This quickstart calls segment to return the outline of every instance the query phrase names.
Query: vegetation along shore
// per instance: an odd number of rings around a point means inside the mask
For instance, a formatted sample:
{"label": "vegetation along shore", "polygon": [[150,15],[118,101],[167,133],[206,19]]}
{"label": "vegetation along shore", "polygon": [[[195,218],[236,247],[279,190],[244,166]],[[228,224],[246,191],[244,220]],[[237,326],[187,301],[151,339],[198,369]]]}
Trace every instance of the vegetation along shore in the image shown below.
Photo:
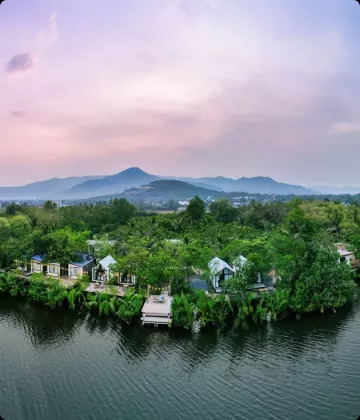
{"label": "vegetation along shore", "polygon": [[[105,317],[115,317],[128,324],[139,321],[143,304],[149,294],[160,295],[165,288],[171,291],[172,326],[190,329],[196,321],[201,327],[210,326],[221,328],[228,326],[248,328],[251,324],[314,312],[334,311],[354,299],[357,290],[355,281],[358,275],[358,257],[360,253],[360,208],[358,204],[347,205],[328,201],[304,201],[297,199],[288,203],[276,202],[265,204],[252,202],[247,206],[235,208],[226,200],[213,201],[207,208],[199,197],[194,197],[184,211],[168,214],[150,214],[139,212],[136,207],[125,199],[116,199],[107,204],[81,205],[57,208],[53,202],[47,202],[43,208],[32,208],[11,204],[0,212],[0,291],[15,298],[21,296],[54,308],[59,307],[68,310],[86,311]],[[93,258],[91,265],[75,263],[76,256],[91,252]],[[223,264],[215,275],[211,262],[215,259]],[[104,268],[99,262],[108,260],[111,255],[111,264]],[[100,288],[88,288],[98,281]]]}

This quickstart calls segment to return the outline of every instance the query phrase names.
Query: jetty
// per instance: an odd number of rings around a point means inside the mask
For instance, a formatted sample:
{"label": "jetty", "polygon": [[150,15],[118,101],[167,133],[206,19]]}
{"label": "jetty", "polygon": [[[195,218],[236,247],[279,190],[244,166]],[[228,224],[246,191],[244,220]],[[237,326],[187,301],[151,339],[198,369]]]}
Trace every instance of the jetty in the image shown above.
{"label": "jetty", "polygon": [[172,302],[172,298],[167,291],[163,290],[160,295],[149,295],[142,309],[142,315],[141,320],[143,325],[152,325],[156,327],[159,325],[166,325],[170,326],[172,321],[172,310],[171,306]]}

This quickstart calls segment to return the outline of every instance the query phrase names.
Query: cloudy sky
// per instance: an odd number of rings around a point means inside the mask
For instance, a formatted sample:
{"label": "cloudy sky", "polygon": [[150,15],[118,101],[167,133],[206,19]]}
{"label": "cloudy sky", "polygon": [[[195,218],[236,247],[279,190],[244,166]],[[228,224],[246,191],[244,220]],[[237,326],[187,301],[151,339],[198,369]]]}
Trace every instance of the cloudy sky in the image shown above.
{"label": "cloudy sky", "polygon": [[235,177],[265,175],[281,181],[309,185],[360,185],[360,7],[352,0],[67,0],[6,0],[0,7],[0,185],[15,185],[52,177],[116,173],[130,166],[138,166],[151,173],[167,175],[209,176],[220,175]]}

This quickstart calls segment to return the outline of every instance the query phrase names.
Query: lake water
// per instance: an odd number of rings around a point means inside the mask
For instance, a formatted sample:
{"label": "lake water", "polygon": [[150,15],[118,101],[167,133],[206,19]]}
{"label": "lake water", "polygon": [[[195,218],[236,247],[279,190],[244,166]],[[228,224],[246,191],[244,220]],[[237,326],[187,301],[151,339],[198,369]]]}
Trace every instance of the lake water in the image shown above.
{"label": "lake water", "polygon": [[231,330],[223,334],[215,330],[192,334],[187,332],[137,327],[126,328],[86,316],[81,317],[67,312],[55,311],[21,301],[0,298],[0,414],[6,420],[85,420],[220,419],[293,419],[356,420],[360,414],[360,302],[336,313],[251,328],[248,332]]}

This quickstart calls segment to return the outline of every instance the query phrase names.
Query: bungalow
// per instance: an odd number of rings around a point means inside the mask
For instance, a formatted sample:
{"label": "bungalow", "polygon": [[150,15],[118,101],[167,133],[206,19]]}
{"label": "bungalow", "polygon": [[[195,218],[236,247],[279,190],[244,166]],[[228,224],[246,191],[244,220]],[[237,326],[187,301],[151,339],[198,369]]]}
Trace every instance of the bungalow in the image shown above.
{"label": "bungalow", "polygon": [[[235,259],[232,264],[235,271],[235,272],[243,267],[249,261],[243,256],[241,255]],[[262,277],[260,272],[257,272],[257,283],[261,283]]]}
{"label": "bungalow", "polygon": [[94,265],[95,261],[94,257],[89,253],[74,252],[75,260],[76,261],[71,262],[68,267],[68,276],[71,278],[75,279],[84,275],[88,275]]}
{"label": "bungalow", "polygon": [[55,261],[46,262],[46,256],[40,255],[34,255],[31,259],[30,263],[31,273],[37,274],[41,273],[50,277],[69,277],[75,279],[79,276],[86,275],[94,264],[94,259],[90,253],[86,253],[74,252],[74,261],[69,264],[61,264]]}
{"label": "bungalow", "polygon": [[352,251],[348,250],[347,245],[343,243],[335,243],[339,257],[338,260],[339,263],[345,263],[351,265],[351,266],[355,271],[359,266],[359,260],[356,260],[355,255],[356,254]]}
{"label": "bungalow", "polygon": [[105,283],[113,278],[117,278],[117,283],[121,285],[135,285],[136,277],[133,275],[124,274],[113,271],[112,266],[118,262],[109,254],[108,256],[101,260],[92,270],[92,282],[101,282]]}
{"label": "bungalow", "polygon": [[31,272],[34,273],[42,273],[46,274],[47,270],[47,265],[43,262],[45,261],[45,257],[41,255],[35,255],[31,257],[30,266],[31,264]]}
{"label": "bungalow", "polygon": [[210,279],[213,286],[216,292],[221,292],[223,283],[229,279],[233,277],[236,271],[228,264],[224,261],[217,257],[216,257],[210,261],[209,265],[210,275]]}
{"label": "bungalow", "polygon": [[101,260],[97,265],[93,267],[92,272],[92,281],[95,282],[100,282],[104,283],[111,279],[113,275],[112,276],[111,266],[117,263],[116,262],[116,261],[112,256],[108,255],[108,256]]}
{"label": "bungalow", "polygon": [[117,242],[118,241],[112,240],[97,240],[95,239],[91,240],[87,240],[89,252],[93,253],[98,252],[107,247],[112,247],[116,246]]}

